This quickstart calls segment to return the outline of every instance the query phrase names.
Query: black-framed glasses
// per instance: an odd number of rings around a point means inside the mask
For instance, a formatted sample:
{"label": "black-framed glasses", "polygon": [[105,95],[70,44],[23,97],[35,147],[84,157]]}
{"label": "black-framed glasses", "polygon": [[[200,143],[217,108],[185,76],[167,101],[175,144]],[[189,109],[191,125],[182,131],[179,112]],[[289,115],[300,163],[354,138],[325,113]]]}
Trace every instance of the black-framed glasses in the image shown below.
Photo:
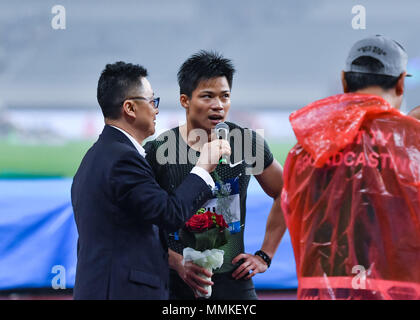
{"label": "black-framed glasses", "polygon": [[144,97],[138,96],[140,97],[130,97],[125,99],[124,101],[127,100],[144,100],[152,104],[154,108],[158,108],[160,101],[160,97],[152,98],[153,99],[148,99]]}

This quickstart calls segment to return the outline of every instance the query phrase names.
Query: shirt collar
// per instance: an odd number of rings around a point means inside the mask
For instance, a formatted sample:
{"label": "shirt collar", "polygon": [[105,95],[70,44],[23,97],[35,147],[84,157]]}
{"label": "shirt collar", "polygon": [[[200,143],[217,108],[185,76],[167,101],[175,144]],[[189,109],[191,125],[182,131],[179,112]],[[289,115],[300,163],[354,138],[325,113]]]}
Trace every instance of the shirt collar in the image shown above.
{"label": "shirt collar", "polygon": [[127,137],[133,144],[138,151],[141,156],[146,157],[146,153],[144,148],[137,142],[137,140],[132,137],[132,136],[122,129],[112,125],[109,125],[112,127],[120,131],[127,136]]}

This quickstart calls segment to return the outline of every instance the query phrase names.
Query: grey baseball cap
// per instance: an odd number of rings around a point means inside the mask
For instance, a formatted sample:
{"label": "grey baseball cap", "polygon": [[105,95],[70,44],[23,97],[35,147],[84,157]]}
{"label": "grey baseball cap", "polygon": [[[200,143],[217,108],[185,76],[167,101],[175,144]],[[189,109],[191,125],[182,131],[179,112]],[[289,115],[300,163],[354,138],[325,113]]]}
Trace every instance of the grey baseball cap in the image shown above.
{"label": "grey baseball cap", "polygon": [[[347,58],[344,72],[354,72],[376,74],[398,77],[402,73],[406,71],[408,59],[408,56],[405,50],[398,42],[381,35],[376,35],[361,40],[355,43],[352,47]],[[356,59],[363,56],[368,56],[377,59],[385,66],[380,70],[372,72],[372,70],[367,70],[366,67],[360,65],[352,64]]]}

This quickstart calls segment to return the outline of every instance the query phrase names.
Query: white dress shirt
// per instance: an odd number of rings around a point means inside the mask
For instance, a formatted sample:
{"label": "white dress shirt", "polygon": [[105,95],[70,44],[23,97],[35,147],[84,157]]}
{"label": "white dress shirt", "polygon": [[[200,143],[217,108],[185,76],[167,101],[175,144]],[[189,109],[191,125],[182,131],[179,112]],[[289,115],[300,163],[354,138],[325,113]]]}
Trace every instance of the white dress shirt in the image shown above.
{"label": "white dress shirt", "polygon": [[[205,181],[207,185],[209,185],[212,190],[215,188],[215,184],[212,178],[208,172],[204,169],[200,167],[196,166],[190,172],[197,175]],[[138,151],[141,156],[146,157],[146,153],[144,148],[138,143],[136,139],[135,139],[128,133],[122,129],[112,125],[110,126],[120,131],[127,136],[127,137],[133,144]]]}

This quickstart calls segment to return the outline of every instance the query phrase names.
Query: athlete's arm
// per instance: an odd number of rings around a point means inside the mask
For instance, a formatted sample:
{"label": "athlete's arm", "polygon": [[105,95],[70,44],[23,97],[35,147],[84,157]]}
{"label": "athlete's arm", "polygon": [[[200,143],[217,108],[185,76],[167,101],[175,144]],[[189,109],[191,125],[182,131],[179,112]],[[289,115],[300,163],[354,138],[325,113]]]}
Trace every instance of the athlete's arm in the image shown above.
{"label": "athlete's arm", "polygon": [[[272,259],[286,230],[286,226],[281,206],[281,193],[283,186],[283,171],[281,166],[275,159],[261,174],[255,177],[267,195],[273,198],[274,201],[267,220],[264,241],[261,250],[263,251]],[[243,259],[245,261],[235,271],[232,275],[234,278],[239,279],[248,274],[251,269],[253,271],[244,279],[248,279],[254,276],[255,274],[265,272],[267,269],[267,265],[261,257],[245,253],[239,255],[232,260],[233,265]]]}

